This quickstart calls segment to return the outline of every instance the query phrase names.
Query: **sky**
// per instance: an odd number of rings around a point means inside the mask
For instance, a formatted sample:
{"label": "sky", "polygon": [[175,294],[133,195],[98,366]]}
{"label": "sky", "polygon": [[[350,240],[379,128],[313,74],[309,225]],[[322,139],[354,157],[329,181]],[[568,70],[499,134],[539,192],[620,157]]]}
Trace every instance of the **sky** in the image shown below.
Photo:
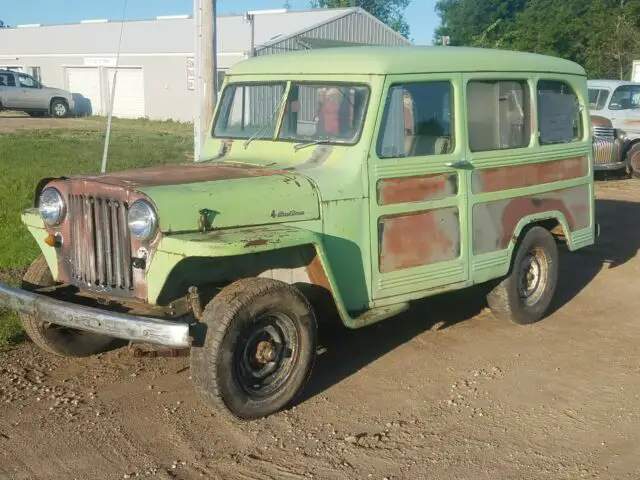
{"label": "sky", "polygon": [[[13,1],[0,1],[0,19],[9,25],[28,24],[45,24],[74,23],[87,19],[100,19],[121,20],[123,12],[124,0],[17,0]],[[411,29],[410,35],[416,44],[431,44],[433,33],[439,22],[434,10],[435,0],[411,0],[411,4],[406,12],[406,17]],[[126,18],[130,20],[154,18],[159,15],[191,14],[193,10],[193,0],[127,0]],[[231,13],[240,13],[251,10],[282,8],[286,0],[217,0],[218,14]],[[289,0],[292,9],[309,8],[310,0]]]}

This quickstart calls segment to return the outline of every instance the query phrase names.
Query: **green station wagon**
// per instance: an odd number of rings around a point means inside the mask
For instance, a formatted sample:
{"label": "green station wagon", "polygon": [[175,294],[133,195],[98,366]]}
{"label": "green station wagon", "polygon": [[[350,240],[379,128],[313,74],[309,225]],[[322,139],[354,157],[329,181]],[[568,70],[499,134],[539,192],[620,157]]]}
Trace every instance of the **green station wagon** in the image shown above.
{"label": "green station wagon", "polygon": [[22,290],[0,284],[0,306],[19,311],[25,330],[36,344],[54,354],[72,356],[96,354],[111,348],[117,340],[161,345],[190,352],[192,376],[199,392],[210,405],[243,420],[266,416],[291,404],[309,379],[317,348],[317,322],[331,306],[348,328],[357,328],[397,316],[415,299],[485,283],[488,303],[496,317],[526,325],[543,319],[554,295],[559,271],[557,242],[565,242],[571,252],[594,243],[597,232],[594,216],[593,163],[585,70],[570,61],[532,54],[451,47],[353,47],[289,53],[250,59],[234,66],[226,77],[202,158],[195,163],[44,180],[36,187],[35,206],[22,212],[22,219],[43,251],[26,274]]}

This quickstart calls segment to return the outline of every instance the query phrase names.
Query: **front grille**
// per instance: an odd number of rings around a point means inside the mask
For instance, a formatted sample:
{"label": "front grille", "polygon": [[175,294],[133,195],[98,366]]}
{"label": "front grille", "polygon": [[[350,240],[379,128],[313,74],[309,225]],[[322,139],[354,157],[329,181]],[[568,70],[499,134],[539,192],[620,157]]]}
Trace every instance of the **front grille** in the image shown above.
{"label": "front grille", "polygon": [[613,138],[598,137],[594,136],[593,141],[593,146],[594,164],[611,164],[621,162],[620,153],[621,155],[620,146],[620,142]]}
{"label": "front grille", "polygon": [[595,126],[594,129],[593,136],[596,137],[608,138],[612,138],[612,139],[616,137],[616,132],[614,128],[609,127]]}
{"label": "front grille", "polygon": [[78,285],[93,290],[125,294],[132,290],[132,278],[130,237],[127,222],[128,205],[124,202],[112,199],[83,195],[69,195],[69,204],[71,223],[71,263],[72,267],[71,276]]}

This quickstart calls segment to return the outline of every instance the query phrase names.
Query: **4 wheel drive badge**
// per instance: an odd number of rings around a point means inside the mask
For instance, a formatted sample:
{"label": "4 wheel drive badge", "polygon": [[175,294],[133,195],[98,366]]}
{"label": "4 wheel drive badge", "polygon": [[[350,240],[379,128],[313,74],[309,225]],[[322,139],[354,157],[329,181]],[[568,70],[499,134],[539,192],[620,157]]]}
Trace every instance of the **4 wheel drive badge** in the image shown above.
{"label": "4 wheel drive badge", "polygon": [[294,216],[304,215],[305,212],[303,211],[289,210],[291,211],[272,210],[271,215],[269,215],[273,218],[278,218]]}

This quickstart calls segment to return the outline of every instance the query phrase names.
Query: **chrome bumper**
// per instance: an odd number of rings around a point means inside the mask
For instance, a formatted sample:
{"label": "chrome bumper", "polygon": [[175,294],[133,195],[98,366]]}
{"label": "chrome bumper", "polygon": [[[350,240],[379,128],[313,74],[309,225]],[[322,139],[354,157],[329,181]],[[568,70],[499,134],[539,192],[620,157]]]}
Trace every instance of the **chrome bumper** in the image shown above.
{"label": "chrome bumper", "polygon": [[0,283],[0,308],[4,308],[21,313],[32,315],[57,325],[122,339],[179,348],[191,346],[190,329],[189,324],[133,315],[129,315],[76,304],[59,300],[40,294],[16,288]]}

